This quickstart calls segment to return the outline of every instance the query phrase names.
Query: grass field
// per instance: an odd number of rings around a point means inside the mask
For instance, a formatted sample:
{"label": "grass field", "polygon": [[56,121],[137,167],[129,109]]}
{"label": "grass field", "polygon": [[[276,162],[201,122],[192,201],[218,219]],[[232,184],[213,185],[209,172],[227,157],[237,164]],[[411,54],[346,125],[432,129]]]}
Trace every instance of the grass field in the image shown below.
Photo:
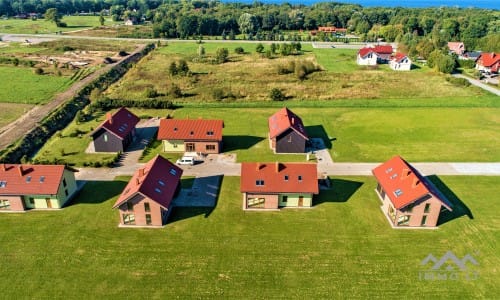
{"label": "grass field", "polygon": [[22,104],[4,103],[0,103],[0,128],[14,121],[27,111],[32,108],[32,105]]}
{"label": "grass field", "polygon": [[[44,19],[33,20],[29,19],[16,19],[0,20],[0,32],[7,33],[25,33],[23,34],[53,33],[61,31],[64,32],[77,30],[88,29],[95,27],[100,26],[99,20],[99,16],[64,16],[61,21],[67,24],[67,27],[58,27],[52,22],[47,21]],[[110,18],[105,18],[105,25],[117,24]]]}
{"label": "grass field", "polygon": [[[314,209],[300,210],[289,209],[278,212],[245,212],[241,210],[241,195],[238,190],[239,177],[225,177],[222,184],[221,195],[214,210],[181,208],[175,209],[165,229],[118,229],[118,213],[110,208],[127,182],[123,179],[112,182],[89,182],[73,204],[61,211],[0,215],[2,255],[0,273],[5,279],[0,282],[3,297],[7,299],[78,299],[85,298],[112,299],[135,298],[166,299],[204,298],[215,299],[331,299],[402,298],[465,299],[476,298],[495,299],[500,292],[498,244],[500,225],[497,215],[500,205],[496,200],[500,177],[443,177],[439,179],[471,210],[473,219],[463,216],[443,224],[438,230],[392,230],[379,208],[380,202],[374,191],[375,180],[365,177],[345,177],[332,179],[335,190],[323,194],[316,200]],[[470,253],[480,266],[466,265],[479,273],[475,281],[462,279],[429,281],[419,279],[419,272],[429,270],[419,264],[429,254],[439,257],[452,250],[460,259]]]}

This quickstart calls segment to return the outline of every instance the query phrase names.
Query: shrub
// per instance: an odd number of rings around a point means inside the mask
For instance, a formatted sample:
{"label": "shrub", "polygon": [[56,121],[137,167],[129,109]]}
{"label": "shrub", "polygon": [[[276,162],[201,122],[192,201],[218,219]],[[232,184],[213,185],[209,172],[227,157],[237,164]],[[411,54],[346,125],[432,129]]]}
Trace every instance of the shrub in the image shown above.
{"label": "shrub", "polygon": [[126,51],[122,50],[120,50],[118,54],[119,56],[123,57],[128,55],[128,53]]}
{"label": "shrub", "polygon": [[182,97],[182,92],[181,88],[177,85],[172,83],[169,87],[168,90],[168,95],[169,95],[175,98],[179,98]]}
{"label": "shrub", "polygon": [[158,92],[152,87],[147,87],[144,92],[145,97],[150,98],[154,98],[158,96]]}
{"label": "shrub", "polygon": [[205,54],[205,48],[201,45],[199,45],[198,50],[198,56],[203,57]]}
{"label": "shrub", "polygon": [[257,44],[256,48],[256,52],[258,53],[262,53],[264,49],[264,47],[262,43],[258,43],[260,44]]}
{"label": "shrub", "polygon": [[177,66],[175,62],[171,62],[169,66],[169,74],[172,76],[174,76],[178,74],[178,71]]}
{"label": "shrub", "polygon": [[234,51],[236,54],[244,54],[244,49],[241,47],[236,47]]}
{"label": "shrub", "polygon": [[272,51],[269,49],[268,48],[265,52],[264,56],[269,59],[271,59],[273,54],[272,55]]}
{"label": "shrub", "polygon": [[226,62],[228,58],[229,54],[228,50],[225,48],[217,48],[216,52],[216,56],[215,59],[218,64],[221,64]]}
{"label": "shrub", "polygon": [[33,71],[34,74],[38,75],[42,75],[44,74],[44,70],[42,68],[38,67],[39,68],[35,68]]}
{"label": "shrub", "polygon": [[286,100],[286,98],[282,91],[278,88],[273,88],[270,93],[270,99],[273,101],[282,101]]}
{"label": "shrub", "polygon": [[467,87],[471,85],[471,84],[468,80],[464,78],[460,78],[451,76],[447,76],[446,79],[447,81],[456,86],[463,86]]}
{"label": "shrub", "polygon": [[212,90],[212,95],[215,100],[223,100],[225,95],[224,96],[224,92],[223,89],[220,88],[216,88]]}
{"label": "shrub", "polygon": [[177,68],[178,74],[183,75],[185,76],[189,74],[189,70],[190,71],[186,61],[184,59],[180,59],[182,60],[179,60]]}

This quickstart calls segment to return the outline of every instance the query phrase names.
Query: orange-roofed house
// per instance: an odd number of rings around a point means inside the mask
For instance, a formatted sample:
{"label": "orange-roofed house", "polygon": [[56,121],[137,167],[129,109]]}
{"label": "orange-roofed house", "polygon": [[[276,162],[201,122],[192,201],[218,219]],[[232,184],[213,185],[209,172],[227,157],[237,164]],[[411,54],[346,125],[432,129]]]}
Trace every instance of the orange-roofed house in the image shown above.
{"label": "orange-roofed house", "polygon": [[389,64],[390,68],[397,71],[407,71],[411,70],[412,62],[410,58],[406,55],[402,53],[397,53],[390,59]]}
{"label": "orange-roofed house", "polygon": [[439,216],[442,209],[452,210],[452,206],[444,196],[428,179],[423,176],[407,162],[399,156],[395,156],[386,162],[373,169],[372,172],[378,183],[376,191],[382,201],[382,210],[390,223],[394,228],[401,227],[437,227]]}
{"label": "orange-roofed house", "polygon": [[160,227],[166,224],[167,219],[170,212],[173,200],[180,189],[180,181],[183,171],[177,166],[161,156],[158,155],[143,166],[137,170],[117,200],[113,207],[119,210],[120,226],[143,226]]}
{"label": "orange-roofed house", "polygon": [[98,126],[91,134],[94,146],[96,152],[124,152],[126,148],[133,140],[136,134],[136,126],[139,121],[139,118],[125,108],[121,108],[113,114],[107,112],[105,121]]}
{"label": "orange-roofed house", "polygon": [[16,164],[0,164],[0,211],[8,211],[12,212],[19,211],[25,211],[31,209],[58,209],[63,207],[71,198],[77,190],[77,186],[74,174],[77,171],[62,165],[38,165]]}
{"label": "orange-roofed house", "polygon": [[312,207],[313,195],[319,193],[317,170],[316,164],[308,163],[244,163],[241,164],[241,175],[240,190],[243,194],[243,209],[276,209],[284,207]]}
{"label": "orange-roofed house", "polygon": [[376,65],[380,63],[386,63],[390,60],[393,50],[392,45],[377,45],[375,46],[363,47],[358,51],[357,60],[357,65]]}
{"label": "orange-roofed house", "polygon": [[454,53],[459,56],[461,56],[464,54],[465,50],[465,46],[463,42],[448,42],[448,48],[450,53]]}
{"label": "orange-roofed house", "polygon": [[161,119],[157,139],[163,141],[163,151],[168,152],[195,152],[212,154],[216,154],[222,152],[223,142],[223,138],[222,133],[224,126],[223,120],[184,119]]}
{"label": "orange-roofed house", "polygon": [[306,149],[306,143],[310,140],[300,117],[285,107],[277,112],[268,119],[270,146],[277,153],[305,153]]}
{"label": "orange-roofed house", "polygon": [[500,53],[481,53],[476,62],[476,69],[481,71],[493,73],[498,73],[498,72],[500,68]]}

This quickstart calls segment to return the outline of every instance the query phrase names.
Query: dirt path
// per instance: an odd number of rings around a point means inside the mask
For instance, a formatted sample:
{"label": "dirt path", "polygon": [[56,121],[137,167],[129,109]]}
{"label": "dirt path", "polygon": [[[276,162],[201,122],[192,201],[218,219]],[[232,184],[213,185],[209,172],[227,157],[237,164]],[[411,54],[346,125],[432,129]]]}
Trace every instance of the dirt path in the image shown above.
{"label": "dirt path", "polygon": [[[75,83],[65,91],[56,95],[52,101],[42,106],[36,106],[25,114],[15,121],[1,128],[0,129],[0,149],[2,149],[13,143],[27,133],[36,126],[36,124],[58,107],[75,96],[78,91],[90,83],[94,80],[120,63],[129,56],[127,56],[112,64],[107,65],[81,80]],[[131,55],[138,53],[144,49],[145,45],[140,45]]]}

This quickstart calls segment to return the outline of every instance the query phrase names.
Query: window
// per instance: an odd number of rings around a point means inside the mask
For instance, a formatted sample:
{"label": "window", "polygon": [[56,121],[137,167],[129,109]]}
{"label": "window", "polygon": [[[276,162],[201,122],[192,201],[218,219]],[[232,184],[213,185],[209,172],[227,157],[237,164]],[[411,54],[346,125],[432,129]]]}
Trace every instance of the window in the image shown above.
{"label": "window", "polygon": [[175,126],[173,130],[176,132],[178,130],[177,126],[176,128]]}
{"label": "window", "polygon": [[247,202],[247,207],[252,208],[264,208],[265,202],[265,198],[249,198]]}
{"label": "window", "polygon": [[426,203],[424,210],[424,213],[429,213],[430,211],[430,203]]}
{"label": "window", "polygon": [[395,173],[389,177],[391,178],[389,179],[393,179],[397,177],[398,175],[399,174]]}
{"label": "window", "polygon": [[33,178],[31,176],[27,176],[26,178],[26,182],[29,183],[31,182],[31,178]]}
{"label": "window", "polygon": [[1,199],[3,200],[0,200],[0,210],[10,210],[10,201],[5,199]]}
{"label": "window", "polygon": [[162,194],[161,193],[161,190],[159,188],[155,188],[155,192],[158,193]]}
{"label": "window", "polygon": [[284,195],[282,198],[282,202],[285,202],[286,203],[288,199],[288,196]]}
{"label": "window", "polygon": [[425,215],[422,217],[421,226],[425,226],[426,224],[427,215]]}
{"label": "window", "polygon": [[393,170],[391,166],[390,168],[386,169],[386,171],[384,172],[389,173]]}
{"label": "window", "polygon": [[216,148],[215,145],[206,145],[206,150],[209,151],[215,151]]}
{"label": "window", "polygon": [[213,136],[214,135],[214,131],[207,131],[207,135],[209,136]]}
{"label": "window", "polygon": [[290,143],[292,142],[292,136],[291,135],[289,136],[287,141]]}
{"label": "window", "polygon": [[133,203],[129,202],[125,203],[127,204],[127,211],[133,211]]}
{"label": "window", "polygon": [[146,221],[146,225],[152,225],[152,223],[151,214],[147,214],[145,215]]}
{"label": "window", "polygon": [[103,137],[104,141],[104,142],[108,142],[108,137],[107,133],[104,133]]}
{"label": "window", "polygon": [[194,131],[190,131],[190,135],[194,135]]}
{"label": "window", "polygon": [[159,185],[161,186],[165,186],[165,184],[162,180],[158,180]]}
{"label": "window", "polygon": [[150,212],[150,204],[146,202],[144,204],[144,208],[145,212]]}
{"label": "window", "polygon": [[123,214],[123,223],[127,225],[135,225],[135,215],[133,214]]}
{"label": "window", "polygon": [[289,180],[289,176],[287,175],[285,175],[284,178],[285,181],[288,181]]}
{"label": "window", "polygon": [[66,187],[67,185],[65,178],[63,180],[63,186]]}
{"label": "window", "polygon": [[414,205],[415,204],[410,204],[412,205],[407,206],[406,211],[408,213],[412,213],[412,212]]}
{"label": "window", "polygon": [[302,181],[302,176],[300,175],[298,175],[298,180],[299,182]]}
{"label": "window", "polygon": [[45,176],[41,176],[39,180],[41,184],[42,183],[45,181]]}
{"label": "window", "polygon": [[34,205],[35,203],[34,198],[30,197],[29,199],[29,203],[30,205]]}
{"label": "window", "polygon": [[6,181],[0,181],[0,188],[5,188],[5,187],[7,183]]}
{"label": "window", "polygon": [[409,215],[403,215],[398,218],[398,224],[396,225],[401,226],[407,226],[409,225],[410,217]]}
{"label": "window", "polygon": [[173,148],[177,148],[178,146],[178,144],[174,142],[173,145],[172,143]]}
{"label": "window", "polygon": [[394,191],[394,195],[397,197],[401,196],[403,193],[404,192],[400,189],[398,189]]}
{"label": "window", "polygon": [[264,180],[256,180],[256,185],[259,186],[263,186],[264,184]]}
{"label": "window", "polygon": [[170,174],[174,176],[175,176],[177,172],[176,169],[171,168],[169,171]]}
{"label": "window", "polygon": [[68,196],[68,192],[66,188],[65,190],[65,196],[67,197]]}

